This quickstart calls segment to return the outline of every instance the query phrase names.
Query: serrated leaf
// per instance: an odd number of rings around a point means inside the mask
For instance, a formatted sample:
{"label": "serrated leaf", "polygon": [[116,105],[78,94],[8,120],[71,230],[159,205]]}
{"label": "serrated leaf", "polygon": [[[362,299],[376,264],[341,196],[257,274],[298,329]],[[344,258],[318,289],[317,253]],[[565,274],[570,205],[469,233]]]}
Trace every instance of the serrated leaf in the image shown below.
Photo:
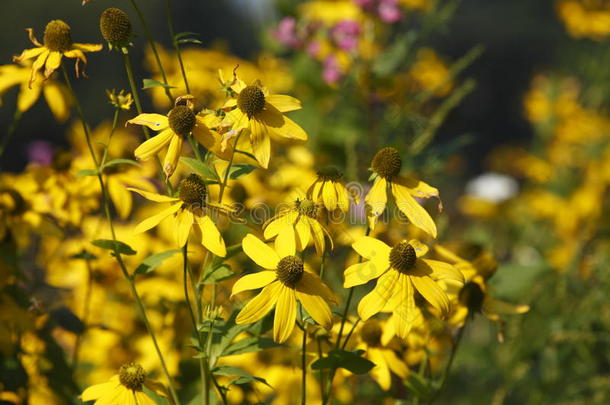
{"label": "serrated leaf", "polygon": [[238,376],[238,378],[232,381],[229,385],[237,384],[238,385],[254,382],[259,382],[269,386],[265,379],[258,377],[254,376],[243,370],[239,368],[231,366],[226,366],[216,366],[211,370],[214,375],[225,376]]}
{"label": "serrated leaf", "polygon": [[209,272],[205,273],[203,278],[201,282],[203,284],[209,284],[219,282],[230,278],[235,276],[235,273],[232,272],[230,266],[224,264],[213,269]]}
{"label": "serrated leaf", "polygon": [[237,179],[252,172],[257,167],[252,165],[244,163],[240,163],[236,164],[233,164],[229,173],[229,177],[232,179]]}
{"label": "serrated leaf", "polygon": [[142,90],[144,90],[156,87],[161,87],[169,89],[174,88],[176,87],[174,86],[166,85],[166,84],[153,79],[143,79],[143,85]]}
{"label": "serrated leaf", "polygon": [[250,338],[245,338],[231,344],[221,353],[221,356],[226,356],[239,354],[246,353],[256,352],[270,348],[280,346],[282,345],[277,343],[272,340],[272,339],[264,337],[248,337]]}
{"label": "serrated leaf", "polygon": [[312,363],[311,367],[315,370],[319,370],[343,368],[355,374],[364,374],[371,370],[375,365],[374,363],[360,356],[364,353],[362,350],[353,351],[334,349],[329,352],[327,357],[320,358]]}
{"label": "serrated leaf", "polygon": [[131,159],[117,158],[118,159],[113,159],[109,161],[104,164],[104,168],[110,167],[115,165],[124,164],[129,164],[131,165],[140,167],[141,165],[137,162],[136,161]]}
{"label": "serrated leaf", "polygon": [[211,168],[200,161],[196,159],[185,157],[180,157],[180,161],[184,163],[188,166],[194,171],[201,175],[205,179],[210,179],[218,181],[220,180],[218,176],[215,171],[211,169]]}
{"label": "serrated leaf", "polygon": [[177,253],[181,252],[180,248],[179,249],[171,250],[154,254],[144,259],[142,263],[135,270],[134,274],[148,274],[161,264],[165,260]]}
{"label": "serrated leaf", "polygon": [[98,172],[96,170],[92,169],[83,169],[76,173],[75,177],[80,178],[80,177],[91,176],[97,176]]}
{"label": "serrated leaf", "polygon": [[118,252],[118,253],[126,255],[135,255],[137,252],[124,242],[104,239],[99,239],[97,240],[91,241],[91,244],[100,248]]}

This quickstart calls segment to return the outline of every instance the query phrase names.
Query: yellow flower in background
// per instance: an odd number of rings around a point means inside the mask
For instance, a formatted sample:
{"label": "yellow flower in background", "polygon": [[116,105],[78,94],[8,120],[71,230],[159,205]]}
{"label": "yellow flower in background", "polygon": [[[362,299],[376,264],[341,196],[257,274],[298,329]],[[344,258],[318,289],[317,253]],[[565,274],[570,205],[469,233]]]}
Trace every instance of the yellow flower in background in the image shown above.
{"label": "yellow flower in background", "polygon": [[[2,65],[0,68],[0,96],[16,85],[20,85],[17,101],[17,110],[23,113],[30,109],[42,94],[47,102],[50,110],[57,121],[62,122],[66,121],[70,114],[70,110],[72,103],[71,97],[65,85],[59,82],[50,79],[45,81],[41,80],[30,83],[31,73],[31,66],[9,65]],[[42,75],[38,75],[42,79]]]}
{"label": "yellow flower in background", "polygon": [[414,198],[439,198],[438,190],[419,180],[409,177],[398,176],[403,164],[399,153],[395,148],[387,147],[377,152],[372,161],[371,166],[375,176],[374,184],[365,198],[367,214],[370,230],[374,229],[378,218],[386,208],[388,197],[388,188],[394,198],[397,208],[408,218],[411,223],[433,237],[437,236],[436,225],[426,210],[417,202]]}
{"label": "yellow flower in background", "polygon": [[241,277],[234,285],[232,291],[232,296],[244,291],[263,288],[261,292],[244,306],[236,317],[236,324],[250,324],[259,320],[275,307],[273,334],[274,341],[281,343],[289,338],[294,328],[297,314],[297,300],[301,303],[309,315],[319,324],[328,329],[332,326],[332,315],[328,302],[336,302],[335,296],[316,274],[305,271],[304,264],[301,258],[295,255],[294,246],[277,246],[274,250],[252,234],[248,234],[242,241],[243,250],[253,261],[266,270]]}
{"label": "yellow flower in background", "polygon": [[31,59],[36,58],[32,66],[30,80],[30,86],[34,81],[38,72],[44,67],[44,76],[47,80],[53,72],[59,68],[61,64],[62,56],[69,58],[77,59],[75,67],[77,78],[81,73],[86,74],[79,68],[79,63],[87,64],[87,59],[84,52],[96,52],[102,49],[102,44],[95,44],[73,43],[71,35],[71,27],[61,20],[51,20],[45,28],[43,44],[38,41],[35,36],[32,28],[25,29],[27,30],[31,42],[37,47],[24,50],[21,55],[13,57],[13,62],[21,62]]}
{"label": "yellow flower in background", "polygon": [[375,288],[362,298],[358,306],[358,314],[363,320],[367,320],[378,312],[387,311],[393,312],[394,325],[397,335],[404,339],[408,334],[417,316],[415,302],[415,291],[419,292],[426,300],[444,316],[449,313],[450,301],[448,296],[438,282],[440,280],[459,283],[463,283],[463,275],[450,264],[435,260],[420,258],[428,252],[428,247],[416,240],[402,241],[392,247],[377,239],[366,236],[355,242],[352,246],[356,252],[367,260],[350,266],[344,271],[344,287],[348,288],[364,284],[373,279],[378,279]]}
{"label": "yellow flower in background", "polygon": [[344,184],[340,181],[343,175],[339,170],[333,167],[328,167],[317,172],[317,179],[310,187],[307,192],[307,197],[317,203],[322,202],[325,208],[329,211],[333,211],[338,208],[343,212],[349,211],[349,202],[350,194]]}
{"label": "yellow flower in background", "polygon": [[302,199],[297,198],[294,203],[290,204],[287,208],[281,209],[280,213],[269,220],[264,226],[264,236],[267,240],[276,237],[275,243],[277,248],[288,245],[293,250],[302,251],[313,241],[318,255],[322,255],[326,247],[325,237],[328,237],[331,250],[333,249],[333,242],[329,233],[323,225],[317,220],[319,208],[313,201],[306,198]]}
{"label": "yellow flower in background", "polygon": [[143,391],[143,386],[161,396],[166,396],[164,387],[160,384],[147,379],[145,370],[139,364],[133,363],[128,363],[121,366],[118,374],[111,377],[108,382],[91,386],[83,391],[81,398],[82,401],[95,401],[93,405],[155,405],[156,401]]}
{"label": "yellow flower in background", "polygon": [[131,93],[124,91],[126,90],[121,90],[117,93],[114,89],[112,91],[106,90],[106,93],[110,103],[116,108],[127,111],[130,110],[132,104],[133,104],[134,100]]}
{"label": "yellow flower in background", "polygon": [[169,207],[139,223],[135,228],[135,233],[144,232],[156,226],[164,219],[173,216],[176,243],[181,247],[187,243],[191,228],[195,226],[200,232],[203,246],[216,255],[222,257],[226,257],[226,249],[224,241],[217,227],[208,214],[209,209],[228,210],[207,202],[207,186],[201,177],[195,174],[191,174],[180,182],[178,197],[172,197],[131,188],[127,189],[137,193],[151,201],[162,203],[172,203]]}
{"label": "yellow flower in background", "polygon": [[264,168],[268,168],[271,152],[271,137],[283,138],[291,140],[306,141],[308,136],[301,127],[285,116],[283,113],[298,110],[302,108],[300,101],[293,97],[285,95],[271,95],[266,87],[261,86],[258,80],[248,86],[241,80],[235,77],[230,87],[234,93],[232,98],[225,103],[224,108],[237,107],[226,114],[224,122],[231,127],[235,134],[247,129],[253,153],[260,165]]}
{"label": "yellow flower in background", "polygon": [[585,0],[578,1],[574,0],[559,0],[557,3],[557,11],[561,20],[563,21],[569,34],[574,37],[579,38],[586,37],[598,40],[604,40],[610,36],[610,5],[607,1]]}
{"label": "yellow flower in background", "polygon": [[173,174],[177,166],[185,138],[192,134],[199,143],[218,156],[224,159],[228,159],[231,151],[227,148],[224,152],[220,150],[220,136],[206,126],[203,118],[195,114],[189,106],[183,105],[177,105],[165,116],[153,113],[140,114],[127,122],[132,124],[143,125],[160,133],[143,142],[134,152],[135,157],[140,160],[148,160],[155,156],[163,149],[168,146],[163,165],[164,173],[169,177]]}

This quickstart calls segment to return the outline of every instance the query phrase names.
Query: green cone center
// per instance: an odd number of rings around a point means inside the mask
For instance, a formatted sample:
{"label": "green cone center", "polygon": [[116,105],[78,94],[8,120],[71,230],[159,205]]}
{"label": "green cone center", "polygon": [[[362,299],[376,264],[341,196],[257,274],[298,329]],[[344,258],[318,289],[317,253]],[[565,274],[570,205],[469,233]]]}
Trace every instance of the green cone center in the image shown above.
{"label": "green cone center", "polygon": [[45,29],[44,36],[44,44],[49,50],[53,51],[64,52],[68,50],[72,47],[71,29],[66,23],[60,20],[53,20],[48,23]]}
{"label": "green cone center", "polygon": [[237,104],[238,108],[250,118],[251,117],[263,111],[265,104],[265,97],[263,92],[261,88],[257,86],[246,86],[239,94],[237,100]]}
{"label": "green cone center", "polygon": [[122,385],[127,388],[133,391],[142,391],[142,386],[145,380],[145,372],[142,366],[136,363],[131,362],[126,364],[122,365],[119,371],[119,380]]}

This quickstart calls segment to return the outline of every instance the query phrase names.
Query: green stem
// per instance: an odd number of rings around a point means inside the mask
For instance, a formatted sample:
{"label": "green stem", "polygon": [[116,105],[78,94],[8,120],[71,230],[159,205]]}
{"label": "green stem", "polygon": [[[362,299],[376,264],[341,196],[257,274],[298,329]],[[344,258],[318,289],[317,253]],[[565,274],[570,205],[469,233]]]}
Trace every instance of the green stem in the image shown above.
{"label": "green stem", "polygon": [[[152,340],[163,370],[168,382],[170,393],[175,404],[180,404],[175,390],[173,386],[172,380],[154,332],[148,318],[143,304],[135,286],[135,281],[128,271],[116,244],[113,251],[114,255],[125,278],[128,282],[131,292],[135,300],[142,319],[146,326],[148,333]],[[90,133],[85,116],[65,68],[62,63],[62,70],[65,81],[74,101],[84,129],[87,144],[97,172],[97,176],[100,186],[105,214],[111,232],[112,240],[116,242],[117,240],[110,208],[110,201],[107,189],[105,186],[97,157],[92,147]]]}
{"label": "green stem", "polygon": [[14,133],[21,118],[24,113],[17,108],[14,113],[6,133],[0,145],[0,158],[4,153],[7,146]]}
{"label": "green stem", "polygon": [[430,400],[429,404],[432,404],[438,397],[444,388],[451,368],[453,364],[457,351],[462,339],[467,323],[471,316],[469,312],[469,314],[465,321],[463,326],[459,330],[452,348],[449,359],[443,373],[439,387],[433,396]]}
{"label": "green stem", "polygon": [[323,279],[325,268],[326,251],[324,251],[322,257],[320,267],[319,277],[323,280]]}
{"label": "green stem", "polygon": [[178,42],[176,41],[171,10],[171,5],[170,0],[166,0],[166,11],[169,33],[172,40],[172,43],[177,55],[183,79],[185,85],[186,93],[190,95],[190,87],[188,82],[186,73]]}
{"label": "green stem", "polygon": [[303,327],[302,354],[302,365],[301,398],[301,405],[305,405],[307,396],[306,384],[307,370],[306,352],[307,334],[307,325],[304,319],[303,311],[302,306],[300,306],[301,320]]}
{"label": "green stem", "polygon": [[151,32],[145,19],[143,14],[137,4],[135,0],[130,0],[130,1],[136,12],[141,22],[145,32],[145,34],[153,52],[155,59],[165,85],[164,88],[166,94],[170,101],[170,105],[174,103],[174,97],[172,96],[166,74],[164,69],[155,43]]}

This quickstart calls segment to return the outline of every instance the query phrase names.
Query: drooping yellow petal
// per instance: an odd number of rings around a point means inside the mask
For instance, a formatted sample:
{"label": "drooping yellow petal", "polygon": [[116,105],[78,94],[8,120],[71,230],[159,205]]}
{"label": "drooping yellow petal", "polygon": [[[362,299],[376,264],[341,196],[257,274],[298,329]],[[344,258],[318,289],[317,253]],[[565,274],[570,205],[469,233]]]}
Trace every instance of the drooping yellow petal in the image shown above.
{"label": "drooping yellow petal", "polygon": [[296,222],[294,227],[296,236],[296,243],[297,241],[296,250],[300,251],[304,250],[308,245],[310,240],[311,232],[309,224],[301,218]]}
{"label": "drooping yellow petal", "polygon": [[317,203],[320,197],[320,193],[324,184],[324,181],[317,181],[310,187],[311,192],[310,197],[311,195],[311,200]]}
{"label": "drooping yellow petal", "polygon": [[298,110],[302,108],[301,102],[297,99],[293,97],[286,95],[270,95],[266,97],[266,102],[270,104],[274,107],[281,112],[286,112]]}
{"label": "drooping yellow petal", "polygon": [[339,183],[334,184],[336,190],[337,196],[337,205],[339,209],[343,212],[347,212],[349,209],[349,198],[347,189],[341,184]]}
{"label": "drooping yellow petal", "polygon": [[398,209],[409,219],[412,224],[421,229],[433,237],[437,237],[437,229],[434,222],[428,213],[410,194],[408,189],[404,186],[392,182],[391,187]]}
{"label": "drooping yellow petal", "polygon": [[134,391],[135,401],[135,405],[156,405],[157,403],[144,392],[142,391]]}
{"label": "drooping yellow petal", "polygon": [[59,67],[61,63],[62,55],[60,52],[54,51],[50,52],[49,56],[46,61],[45,66],[44,74],[45,78],[49,78],[52,73],[59,68]]}
{"label": "drooping yellow petal", "polygon": [[233,149],[229,147],[223,148],[222,145],[222,137],[215,131],[211,130],[206,126],[203,118],[197,115],[197,124],[192,132],[193,135],[202,146],[222,159],[226,160],[230,159]]}
{"label": "drooping yellow petal", "polygon": [[409,370],[404,360],[400,359],[392,350],[388,349],[382,349],[381,351],[386,363],[392,372],[401,378],[405,378],[408,374]]}
{"label": "drooping yellow petal", "polygon": [[364,284],[373,279],[381,276],[390,266],[383,267],[378,261],[371,260],[360,263],[353,264],[346,269],[344,273],[344,288],[349,288],[358,285]]}
{"label": "drooping yellow petal", "polygon": [[462,273],[455,267],[448,263],[440,261],[428,259],[420,259],[422,260],[417,260],[416,265],[419,268],[426,271],[430,270],[430,277],[434,280],[452,280],[464,283],[464,277]]}
{"label": "drooping yellow petal", "polygon": [[178,198],[168,196],[150,192],[130,187],[127,187],[127,190],[135,192],[145,198],[151,201],[158,202],[176,202],[181,200]]}
{"label": "drooping yellow petal", "polygon": [[160,131],[169,127],[169,122],[167,116],[162,115],[153,113],[147,113],[143,114],[140,114],[134,118],[126,122],[130,124],[143,125],[151,129],[156,131]]}
{"label": "drooping yellow petal", "polygon": [[187,209],[183,209],[176,215],[175,222],[175,226],[174,233],[176,242],[179,247],[183,247],[187,242],[194,220],[193,213]]}
{"label": "drooping yellow petal", "polygon": [[322,281],[318,275],[305,271],[302,276],[301,280],[297,284],[295,288],[296,290],[306,294],[313,295],[319,295],[329,302],[338,303],[338,299],[329,287]]}
{"label": "drooping yellow petal", "polygon": [[131,211],[132,207],[132,197],[128,190],[126,189],[124,185],[111,176],[108,176],[107,179],[108,192],[120,218],[123,219],[127,218]]}
{"label": "drooping yellow petal", "polygon": [[69,117],[70,113],[70,107],[72,103],[71,97],[65,88],[65,87],[53,81],[48,81],[43,87],[43,93],[49,107],[56,120],[61,123],[66,121]]}
{"label": "drooping yellow petal", "polygon": [[95,52],[100,51],[103,49],[103,45],[101,44],[78,43],[77,43],[73,43],[73,47],[84,52]]}
{"label": "drooping yellow petal", "polygon": [[31,59],[36,57],[43,53],[43,52],[48,51],[47,48],[43,47],[35,47],[37,48],[32,48],[23,50],[21,54],[18,56],[14,56],[13,58],[13,62],[21,62],[25,60]]}
{"label": "drooping yellow petal", "polygon": [[250,137],[253,153],[261,167],[267,168],[270,160],[271,149],[270,138],[264,125],[256,119],[251,119],[250,124],[251,135]]}
{"label": "drooping yellow petal", "polygon": [[182,203],[176,203],[154,215],[144,220],[137,225],[134,230],[134,233],[139,233],[144,232],[158,225],[162,220],[175,213],[181,208]]}
{"label": "drooping yellow petal", "polygon": [[263,317],[275,306],[279,296],[280,290],[283,286],[280,281],[275,281],[263,288],[261,292],[247,303],[240,311],[235,320],[236,324],[248,324],[256,322]]}
{"label": "drooping yellow petal", "polygon": [[275,240],[275,249],[278,255],[282,258],[288,256],[293,256],[296,251],[296,237],[294,228],[291,226],[284,226],[277,236]]}
{"label": "drooping yellow petal", "polygon": [[295,290],[285,286],[280,283],[281,287],[278,296],[275,312],[273,330],[273,340],[278,343],[284,343],[290,336],[295,326],[296,316],[296,307]]}
{"label": "drooping yellow petal", "polygon": [[296,123],[271,106],[267,105],[267,108],[261,113],[257,115],[257,118],[261,120],[267,128],[271,135],[282,138],[302,141],[306,141],[308,137],[305,131]]}
{"label": "drooping yellow petal", "polygon": [[81,73],[85,74],[84,73],[84,67],[81,71],[80,65],[81,61],[84,66],[86,66],[87,62],[87,58],[82,50],[73,48],[73,49],[63,52],[63,56],[70,58],[76,59],[75,68],[77,77],[80,77]]}
{"label": "drooping yellow petal", "polygon": [[230,125],[231,129],[237,132],[241,131],[249,126],[249,120],[246,114],[245,114],[238,108],[237,108],[227,113],[223,121],[223,125]]}
{"label": "drooping yellow petal", "polygon": [[264,237],[269,240],[279,234],[282,229],[286,226],[294,226],[298,217],[298,212],[294,211],[287,211],[289,212],[281,213],[264,225]]}
{"label": "drooping yellow petal", "polygon": [[201,216],[194,216],[201,230],[202,236],[202,243],[204,247],[217,256],[222,257],[226,257],[226,249],[225,242],[215,224],[209,216],[205,215]]}
{"label": "drooping yellow petal", "polygon": [[165,130],[147,140],[135,149],[134,154],[137,159],[142,160],[147,160],[153,157],[163,149],[172,139],[175,135],[171,129],[165,129]]}
{"label": "drooping yellow petal", "polygon": [[374,229],[378,217],[382,214],[386,207],[387,201],[387,181],[383,178],[377,176],[368,194],[366,195],[365,200],[366,205],[365,207],[370,229]]}
{"label": "drooping yellow petal", "polygon": [[448,314],[450,305],[449,300],[446,294],[438,284],[428,276],[409,276],[413,284],[417,290],[429,303],[440,311],[445,316]]}
{"label": "drooping yellow petal", "polygon": [[171,139],[169,145],[168,150],[165,157],[163,165],[163,170],[167,177],[171,177],[175,170],[176,169],[181,152],[183,144],[183,137],[175,135]]}
{"label": "drooping yellow petal", "polygon": [[378,279],[375,287],[372,291],[362,298],[358,306],[358,313],[362,320],[366,320],[379,312],[383,309],[387,302],[393,295],[396,288],[396,283],[399,273],[393,270],[385,273]]}
{"label": "drooping yellow petal", "polygon": [[367,357],[376,365],[370,370],[371,375],[384,391],[390,390],[391,385],[391,376],[390,371],[381,352],[382,349],[375,347],[369,347],[367,351]]}
{"label": "drooping yellow petal", "polygon": [[[310,226],[311,230],[311,234],[313,238],[315,247],[316,249],[316,253],[320,256],[324,254],[325,248],[325,233],[324,229],[320,223],[316,219],[307,217],[302,217],[302,220],[306,221]],[[332,248],[332,241],[329,236],[331,244],[331,250]]]}
{"label": "drooping yellow petal", "polygon": [[379,262],[383,263],[387,262],[389,266],[389,255],[391,250],[390,246],[379,240],[375,238],[368,236],[360,237],[356,242],[352,244],[352,248],[361,256],[366,259],[379,261]]}
{"label": "drooping yellow petal", "polygon": [[119,379],[117,374],[111,378],[108,382],[94,385],[85,389],[81,395],[82,401],[90,401],[95,400],[101,397],[114,389],[118,385],[120,384]]}
{"label": "drooping yellow petal", "polygon": [[247,234],[242,241],[242,248],[244,252],[248,256],[256,263],[263,268],[271,270],[275,270],[280,259],[278,255],[274,250],[252,234]]}
{"label": "drooping yellow petal", "polygon": [[42,69],[45,64],[50,53],[45,47],[45,51],[41,53],[35,61],[32,66],[32,70],[30,79],[29,83],[31,85],[35,80],[37,73]]}
{"label": "drooping yellow petal", "polygon": [[299,300],[309,315],[319,324],[326,329],[330,329],[332,325],[332,314],[329,306],[325,300],[319,295],[302,292],[297,289],[295,291],[297,300]]}
{"label": "drooping yellow petal", "polygon": [[244,291],[246,291],[261,288],[271,283],[277,279],[275,271],[260,271],[260,272],[244,275],[240,279],[236,281],[232,288],[231,298],[235,295]]}
{"label": "drooping yellow petal", "polygon": [[401,275],[399,278],[399,299],[393,311],[393,319],[396,335],[403,339],[406,339],[411,329],[416,318],[416,312],[413,287],[409,277],[405,275]]}
{"label": "drooping yellow petal", "polygon": [[513,315],[522,314],[528,312],[530,308],[528,305],[523,305],[513,304],[505,301],[499,300],[486,296],[484,300],[482,309],[485,315],[492,320],[497,321],[501,318],[497,315]]}
{"label": "drooping yellow petal", "polygon": [[322,192],[323,202],[326,209],[330,211],[334,210],[337,206],[338,200],[335,187],[331,181],[325,181]]}
{"label": "drooping yellow petal", "polygon": [[30,87],[26,82],[21,84],[19,92],[17,102],[17,109],[22,112],[29,110],[32,106],[38,99],[41,93],[43,86],[39,84],[34,84]]}

